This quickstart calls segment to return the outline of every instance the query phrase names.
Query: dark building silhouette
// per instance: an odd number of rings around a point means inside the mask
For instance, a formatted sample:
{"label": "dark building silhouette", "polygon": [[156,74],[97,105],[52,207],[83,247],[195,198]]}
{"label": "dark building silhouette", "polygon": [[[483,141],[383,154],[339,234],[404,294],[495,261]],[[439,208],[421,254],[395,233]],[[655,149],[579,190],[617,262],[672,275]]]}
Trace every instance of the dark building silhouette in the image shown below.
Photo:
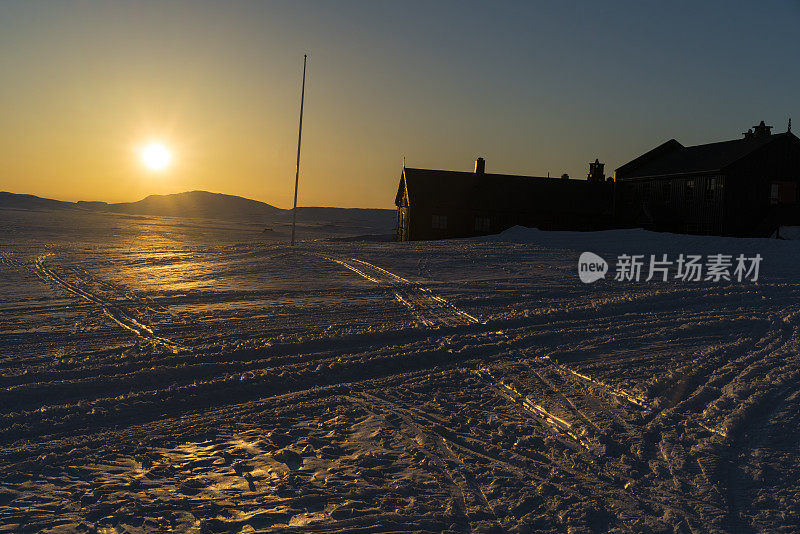
{"label": "dark building silhouette", "polygon": [[[473,173],[403,167],[395,203],[398,209],[396,239],[402,241],[468,237],[497,233],[516,225],[552,230],[592,230],[610,228],[613,223],[613,184],[601,180],[593,181],[557,178],[491,174],[485,173],[485,159],[477,158]],[[590,175],[602,174],[603,165],[597,161],[591,166]]]}
{"label": "dark building silhouette", "polygon": [[672,139],[616,169],[616,223],[623,227],[639,227],[670,232],[740,236],[770,236],[781,225],[800,225],[800,207],[798,203],[798,183],[800,179],[800,140],[791,131],[791,122],[786,133],[772,134],[771,128],[762,121],[745,133],[742,139],[686,147]]}
{"label": "dark building silhouette", "polygon": [[673,138],[615,170],[613,179],[605,177],[604,164],[597,159],[590,164],[586,180],[571,180],[566,173],[559,178],[486,174],[484,158],[477,158],[473,173],[410,168],[404,166],[396,198],[397,214],[397,240],[419,240],[467,237],[497,233],[515,225],[551,230],[594,230],[635,227],[680,233],[761,237],[773,235],[781,225],[800,226],[800,140],[791,131],[791,120],[785,133],[772,134],[772,127],[762,121],[744,133],[741,139],[686,147]]}

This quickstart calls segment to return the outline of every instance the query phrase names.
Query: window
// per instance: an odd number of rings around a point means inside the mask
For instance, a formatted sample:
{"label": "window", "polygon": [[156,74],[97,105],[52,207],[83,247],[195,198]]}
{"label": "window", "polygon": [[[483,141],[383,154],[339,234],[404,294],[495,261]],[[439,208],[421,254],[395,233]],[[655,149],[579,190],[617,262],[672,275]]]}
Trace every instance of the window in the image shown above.
{"label": "window", "polygon": [[666,181],[662,183],[662,194],[663,200],[664,202],[668,202],[670,201],[671,191],[671,185],[669,181]]}
{"label": "window", "polygon": [[786,181],[774,182],[770,184],[770,204],[795,204],[797,201],[797,183]]}
{"label": "window", "polygon": [[490,232],[490,217],[476,217],[475,219],[474,228],[476,232]]}
{"label": "window", "polygon": [[705,199],[708,200],[713,200],[715,192],[717,186],[717,182],[716,178],[711,178],[706,180]]}
{"label": "window", "polygon": [[447,229],[447,216],[441,215],[432,215],[432,228],[437,229]]}
{"label": "window", "polygon": [[695,180],[688,180],[686,184],[685,192],[685,196],[686,200],[692,200],[694,197]]}

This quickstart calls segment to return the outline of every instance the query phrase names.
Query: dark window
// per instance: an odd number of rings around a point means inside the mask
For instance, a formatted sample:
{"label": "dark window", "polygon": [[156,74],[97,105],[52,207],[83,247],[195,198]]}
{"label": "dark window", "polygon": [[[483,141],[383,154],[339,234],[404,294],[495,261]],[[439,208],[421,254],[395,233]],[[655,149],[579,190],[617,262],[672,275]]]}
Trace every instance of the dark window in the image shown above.
{"label": "dark window", "polygon": [[432,228],[437,229],[447,229],[447,216],[443,215],[432,215]]}
{"label": "dark window", "polygon": [[665,181],[662,185],[662,195],[664,202],[668,202],[670,201],[671,191],[671,184],[669,181]]}
{"label": "dark window", "polygon": [[793,182],[774,182],[770,184],[770,200],[771,204],[792,204],[797,202],[797,184]]}
{"label": "dark window", "polygon": [[713,200],[715,192],[717,182],[716,178],[711,178],[706,180],[705,199],[708,200]]}
{"label": "dark window", "polygon": [[686,200],[692,200],[694,197],[694,192],[695,184],[694,180],[689,180],[686,182],[685,195]]}
{"label": "dark window", "polygon": [[488,232],[490,229],[490,217],[476,217],[475,220],[474,227],[476,232]]}

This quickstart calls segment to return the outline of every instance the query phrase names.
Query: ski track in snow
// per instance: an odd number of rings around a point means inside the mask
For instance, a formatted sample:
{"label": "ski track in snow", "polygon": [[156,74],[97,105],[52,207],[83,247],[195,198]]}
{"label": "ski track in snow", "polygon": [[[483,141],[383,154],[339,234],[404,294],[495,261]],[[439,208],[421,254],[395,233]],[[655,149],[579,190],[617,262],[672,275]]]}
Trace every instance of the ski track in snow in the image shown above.
{"label": "ski track in snow", "polygon": [[[791,275],[769,274],[757,285],[579,285],[575,280],[573,251],[603,246],[603,236],[559,235],[531,232],[532,242],[479,240],[413,244],[303,243],[295,249],[272,243],[241,243],[221,234],[156,219],[129,221],[98,237],[95,222],[81,234],[81,218],[40,229],[53,215],[14,213],[3,219],[14,237],[0,243],[0,343],[0,531],[233,532],[502,532],[771,532],[800,530],[800,420],[799,282]],[[791,243],[768,244],[766,266],[793,265]],[[636,232],[621,232],[613,240],[642,240]],[[689,250],[695,237],[670,236]],[[737,246],[744,241],[718,239],[713,246]],[[74,225],[70,241],[53,238]]]}

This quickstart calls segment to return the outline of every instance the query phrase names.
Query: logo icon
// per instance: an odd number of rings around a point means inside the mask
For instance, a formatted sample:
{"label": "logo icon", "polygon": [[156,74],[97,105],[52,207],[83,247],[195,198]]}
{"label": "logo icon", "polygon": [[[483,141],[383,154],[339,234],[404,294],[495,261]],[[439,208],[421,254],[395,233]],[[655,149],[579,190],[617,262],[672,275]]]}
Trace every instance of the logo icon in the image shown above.
{"label": "logo icon", "polygon": [[578,270],[580,279],[582,282],[587,284],[592,283],[604,277],[608,270],[608,264],[603,258],[591,252],[583,252],[580,256],[578,262]]}

